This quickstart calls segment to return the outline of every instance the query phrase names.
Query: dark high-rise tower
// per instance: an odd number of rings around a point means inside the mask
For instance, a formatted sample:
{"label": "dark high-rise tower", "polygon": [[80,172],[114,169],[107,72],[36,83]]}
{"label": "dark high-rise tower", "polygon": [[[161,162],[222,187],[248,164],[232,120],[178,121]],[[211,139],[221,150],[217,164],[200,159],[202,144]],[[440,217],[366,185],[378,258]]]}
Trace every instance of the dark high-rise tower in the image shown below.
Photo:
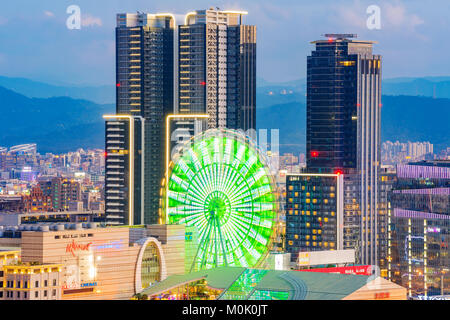
{"label": "dark high-rise tower", "polygon": [[345,206],[344,227],[344,248],[357,248],[360,263],[377,264],[378,254],[378,179],[380,163],[380,119],[381,97],[381,56],[371,53],[374,42],[355,40],[356,35],[330,34],[327,40],[314,41],[316,48],[307,59],[307,171],[312,172],[340,172],[345,174],[344,183],[345,188],[344,199]]}
{"label": "dark high-rise tower", "polygon": [[[142,158],[142,176],[143,200],[140,209],[142,214],[135,213],[130,216],[144,217],[133,223],[153,224],[158,222],[159,214],[159,203],[161,183],[164,177],[165,119],[168,114],[173,113],[174,107],[174,40],[175,20],[171,14],[146,14],[142,13],[130,14],[117,14],[116,41],[116,115],[140,116],[143,120],[143,147],[133,149],[140,153],[135,155],[134,159]],[[131,170],[129,166],[121,168],[125,173]],[[125,189],[134,188],[134,185],[124,185]],[[108,176],[108,166],[105,172]],[[137,188],[135,194],[140,194]]]}
{"label": "dark high-rise tower", "polygon": [[256,129],[256,26],[242,25],[242,17],[247,12],[210,10],[199,10],[188,14],[184,25],[179,25],[179,99],[178,112],[208,114],[208,128]]}

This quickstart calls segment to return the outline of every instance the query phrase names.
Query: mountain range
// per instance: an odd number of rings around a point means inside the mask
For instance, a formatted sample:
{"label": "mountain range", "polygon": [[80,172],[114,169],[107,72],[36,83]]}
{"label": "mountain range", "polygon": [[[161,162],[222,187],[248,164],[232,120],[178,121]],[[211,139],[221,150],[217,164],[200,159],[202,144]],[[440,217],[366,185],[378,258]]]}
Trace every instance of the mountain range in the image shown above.
{"label": "mountain range", "polygon": [[65,97],[41,98],[30,98],[0,86],[0,118],[2,125],[0,129],[0,146],[9,146],[25,143],[37,143],[40,152],[55,152],[53,153],[72,151],[78,148],[104,148],[104,122],[102,118],[103,114],[115,112],[114,104],[97,104],[90,101]]}
{"label": "mountain range", "polygon": [[[38,143],[39,153],[48,152],[59,153],[76,150],[78,148],[104,148],[104,122],[101,115],[114,112],[116,106],[111,102],[115,89],[107,86],[93,87],[68,87],[51,85],[27,79],[0,77],[0,118],[2,125],[0,129],[0,146],[10,146],[23,143]],[[450,146],[450,137],[448,133],[450,118],[450,77],[414,79],[402,78],[384,80],[383,85],[382,131],[381,135],[382,141],[429,141],[435,144],[436,150]],[[257,102],[257,128],[280,129],[281,152],[305,152],[306,115],[305,98],[305,80],[299,80],[282,83],[272,83],[258,79]],[[430,86],[434,84],[432,96],[428,96]]]}
{"label": "mountain range", "polygon": [[[66,96],[76,99],[82,99],[92,101],[99,104],[110,104],[115,103],[115,88],[113,84],[109,85],[95,86],[77,86],[65,84],[61,84],[55,85],[23,78],[19,78],[0,76],[0,86],[11,90],[30,98],[45,98]],[[446,98],[450,99],[450,77],[425,77],[421,78],[400,78],[384,79],[382,85],[383,95],[401,95],[422,96],[438,98]],[[301,79],[276,83],[257,78],[257,102],[259,108],[269,107],[276,104],[286,103],[303,100],[306,92],[306,79]]]}
{"label": "mountain range", "polygon": [[55,85],[32,80],[23,78],[17,78],[0,76],[0,86],[11,90],[30,98],[41,98],[64,97],[70,97],[76,99],[82,99],[92,101],[99,104],[104,104],[115,103],[115,88],[113,84],[100,86],[84,86],[62,85]]}
{"label": "mountain range", "polygon": [[[381,122],[381,141],[429,141],[434,144],[435,150],[439,151],[450,146],[450,99],[435,99],[427,97],[407,96],[392,96],[384,95],[382,99]],[[267,108],[257,108],[257,127],[263,129],[279,129],[280,147],[282,153],[290,152],[296,154],[306,151],[306,105],[304,100],[275,105]]]}

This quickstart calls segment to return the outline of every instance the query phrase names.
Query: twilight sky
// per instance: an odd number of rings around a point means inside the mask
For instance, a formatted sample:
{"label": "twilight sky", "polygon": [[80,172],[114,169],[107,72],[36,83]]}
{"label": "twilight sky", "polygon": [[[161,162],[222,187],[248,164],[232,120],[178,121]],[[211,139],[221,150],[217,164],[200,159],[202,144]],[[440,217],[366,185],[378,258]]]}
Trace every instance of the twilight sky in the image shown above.
{"label": "twilight sky", "polygon": [[[421,0],[232,0],[221,1],[201,0],[95,0],[17,0],[0,2],[0,76],[23,77],[56,84],[80,84],[92,85],[113,84],[115,80],[114,60],[115,56],[114,30],[116,13],[142,11],[151,13],[168,12],[183,14],[196,9],[205,9],[213,6],[222,9],[243,9],[250,13],[244,19],[245,24],[257,24],[258,57],[258,76],[272,82],[282,82],[306,77],[306,57],[313,47],[309,41],[321,39],[321,35],[327,33],[358,33],[358,39],[379,41],[374,51],[383,55],[384,64],[383,68],[384,78],[434,76],[450,76],[450,0],[425,1]],[[77,5],[81,8],[82,26],[80,30],[70,30],[65,26],[68,15],[65,11],[69,5]],[[371,5],[378,5],[381,9],[381,30],[369,30],[366,26],[366,8]]]}

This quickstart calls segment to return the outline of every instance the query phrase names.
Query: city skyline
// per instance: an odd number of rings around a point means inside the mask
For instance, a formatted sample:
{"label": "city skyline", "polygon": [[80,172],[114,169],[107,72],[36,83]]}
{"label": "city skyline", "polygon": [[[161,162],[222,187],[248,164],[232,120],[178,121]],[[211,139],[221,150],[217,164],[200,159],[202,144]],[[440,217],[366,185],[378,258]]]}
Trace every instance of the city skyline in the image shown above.
{"label": "city skyline", "polygon": [[[200,0],[185,5],[172,0],[154,5],[140,0],[125,4],[112,0],[109,5],[61,2],[50,9],[51,0],[43,0],[18,10],[8,3],[0,14],[0,39],[5,40],[0,50],[0,102],[4,118],[0,141],[0,300],[232,300],[237,315],[254,314],[236,300],[450,300],[450,142],[448,135],[450,76],[439,86],[433,82],[426,98],[402,79],[396,93],[383,93],[383,74],[445,73],[447,44],[436,40],[442,33],[434,28],[450,22],[429,15],[431,6],[418,6],[418,0],[386,0],[374,5],[367,0],[322,1],[318,4],[284,0],[276,5],[265,0],[213,4]],[[53,81],[90,81],[98,86],[75,99],[72,88],[28,85],[1,75],[5,65],[19,73],[35,74]],[[30,41],[15,53],[14,42],[23,41],[32,10],[38,12]],[[106,78],[113,102],[92,102]],[[60,92],[66,96],[36,98],[41,91]],[[2,33],[21,21],[23,28],[8,35]],[[190,307],[182,307],[182,315],[201,315]],[[271,77],[286,81],[281,85],[267,85]],[[197,308],[214,316],[216,306]],[[302,83],[291,80],[302,73]],[[392,131],[383,137],[383,125]],[[59,151],[44,152],[51,145]],[[424,88],[425,78],[415,84]],[[59,137],[65,147],[57,149]],[[94,142],[100,136],[102,147]]]}
{"label": "city skyline", "polygon": [[[318,4],[299,3],[286,0],[278,5],[264,1],[226,2],[214,4],[222,9],[243,9],[253,13],[246,19],[247,23],[257,25],[259,38],[258,71],[260,78],[274,82],[282,82],[302,78],[306,76],[306,65],[301,59],[311,48],[309,42],[323,34],[332,31],[356,33],[362,38],[382,42],[379,53],[385,57],[385,77],[448,76],[445,55],[447,43],[439,41],[449,23],[444,14],[444,8],[435,13],[437,6],[421,7],[417,1],[386,1],[379,3],[381,11],[381,30],[369,30],[366,26],[366,8],[373,3],[364,0],[346,1],[336,4],[325,1]],[[66,26],[68,2],[54,3],[47,1],[36,3],[24,0],[19,13],[15,6],[5,4],[0,17],[0,35],[5,41],[5,45],[0,51],[0,73],[7,76],[29,78],[50,83],[95,84],[113,84],[114,42],[113,28],[116,12],[134,12],[138,10],[148,12],[173,12],[180,16],[199,8],[212,6],[206,1],[197,1],[189,4],[161,3],[150,5],[143,1],[135,1],[124,4],[112,1],[106,6],[93,5],[81,0],[78,4],[81,10],[82,25],[80,30],[68,30]],[[24,58],[20,43],[26,43],[37,49],[37,54]],[[449,7],[449,3],[440,0],[440,8]],[[7,37],[12,29],[15,33],[15,38]],[[432,53],[435,59],[423,59]],[[58,53],[49,60],[50,52]],[[319,29],[311,26],[320,25]]]}

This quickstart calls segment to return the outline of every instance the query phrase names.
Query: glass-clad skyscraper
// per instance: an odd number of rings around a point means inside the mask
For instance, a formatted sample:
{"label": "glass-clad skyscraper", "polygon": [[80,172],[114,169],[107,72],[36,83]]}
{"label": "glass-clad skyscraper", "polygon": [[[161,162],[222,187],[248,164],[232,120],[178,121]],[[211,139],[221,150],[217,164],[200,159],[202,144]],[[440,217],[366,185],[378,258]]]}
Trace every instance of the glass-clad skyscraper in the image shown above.
{"label": "glass-clad skyscraper", "polygon": [[326,40],[314,41],[315,49],[307,59],[307,173],[344,173],[344,248],[355,248],[357,252],[357,263],[376,264],[379,258],[378,245],[379,237],[378,214],[378,198],[380,158],[381,62],[381,56],[373,54],[372,49],[374,42],[356,40],[354,34],[328,34]]}

